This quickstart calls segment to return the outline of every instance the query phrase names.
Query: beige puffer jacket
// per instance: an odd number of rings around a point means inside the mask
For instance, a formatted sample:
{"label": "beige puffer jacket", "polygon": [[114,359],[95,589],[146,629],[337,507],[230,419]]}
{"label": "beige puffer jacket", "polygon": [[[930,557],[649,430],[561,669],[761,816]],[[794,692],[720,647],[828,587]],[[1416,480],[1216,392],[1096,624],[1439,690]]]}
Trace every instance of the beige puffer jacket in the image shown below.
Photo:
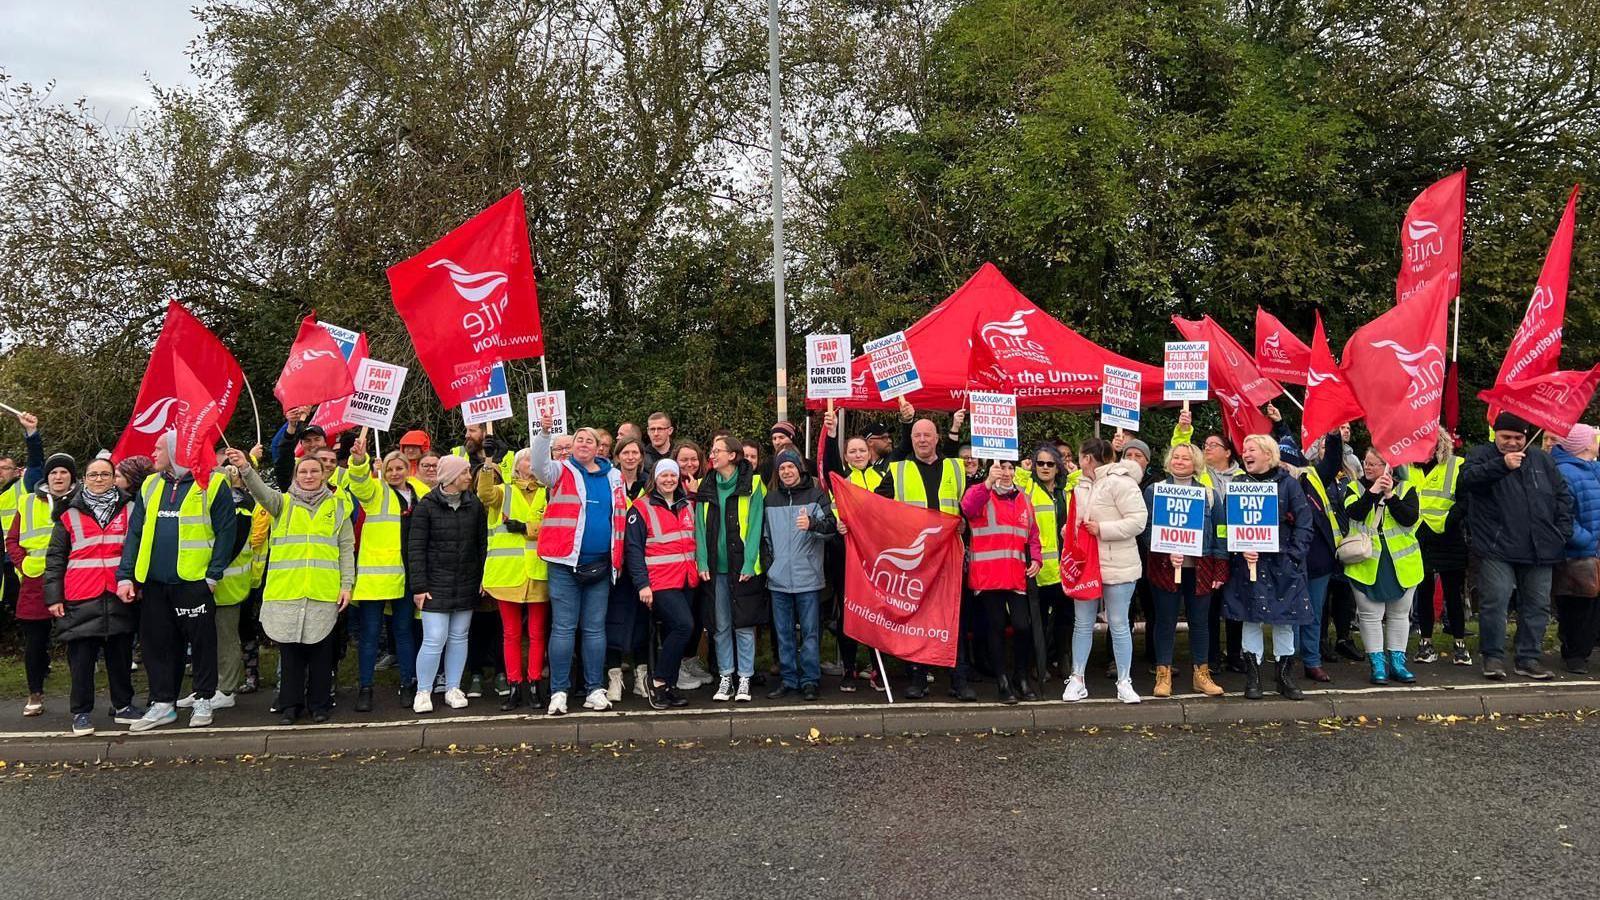
{"label": "beige puffer jacket", "polygon": [[1143,468],[1133,461],[1120,461],[1097,467],[1092,478],[1081,478],[1075,490],[1080,522],[1093,521],[1099,524],[1099,556],[1102,584],[1115,584],[1136,581],[1142,574],[1136,538],[1146,529],[1148,512],[1140,485]]}

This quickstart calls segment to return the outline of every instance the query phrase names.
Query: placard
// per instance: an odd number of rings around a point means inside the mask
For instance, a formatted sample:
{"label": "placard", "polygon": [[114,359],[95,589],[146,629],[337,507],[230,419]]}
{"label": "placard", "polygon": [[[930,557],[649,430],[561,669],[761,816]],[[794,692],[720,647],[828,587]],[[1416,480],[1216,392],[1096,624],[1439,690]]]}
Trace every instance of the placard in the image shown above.
{"label": "placard", "polygon": [[480,424],[510,418],[513,414],[504,366],[500,363],[496,363],[491,371],[489,385],[486,391],[463,402],[461,406],[464,424],[469,425]]}
{"label": "placard", "polygon": [[839,399],[848,398],[852,396],[851,373],[851,335],[837,335],[811,334],[807,336],[807,396],[814,399]]}
{"label": "placard", "polygon": [[329,333],[339,347],[345,359],[349,360],[355,350],[356,344],[360,336],[358,332],[352,331],[320,320],[316,323]]}
{"label": "placard", "polygon": [[900,331],[866,343],[864,349],[869,357],[869,363],[880,398],[890,400],[922,389],[920,374],[905,338],[904,332]]}
{"label": "placard", "polygon": [[1280,547],[1279,500],[1276,482],[1259,482],[1235,480],[1226,485],[1226,527],[1228,551],[1235,552],[1277,553]]}
{"label": "placard", "polygon": [[568,434],[566,398],[564,389],[546,392],[535,392],[527,394],[528,417],[530,425],[530,446],[532,430],[542,422],[544,413],[548,410],[552,417],[552,425],[549,435]]}
{"label": "placard", "polygon": [[1137,432],[1140,425],[1140,405],[1142,376],[1138,371],[1105,364],[1101,389],[1101,408],[1100,421],[1105,424]]}
{"label": "placard", "polygon": [[1187,342],[1169,342],[1165,343],[1163,400],[1206,401],[1209,397],[1209,342],[1203,341]]}
{"label": "placard", "polygon": [[400,394],[408,372],[407,368],[378,361],[368,357],[359,363],[354,379],[355,391],[349,398],[343,418],[354,425],[386,432],[391,427]]}
{"label": "placard", "polygon": [[1019,457],[1019,443],[1016,398],[1015,394],[973,391],[969,393],[970,414],[968,421],[972,439],[973,456],[981,459],[1018,461]]}
{"label": "placard", "polygon": [[1200,556],[1203,550],[1205,508],[1207,489],[1199,485],[1181,485],[1162,482],[1152,485],[1150,552],[1161,554],[1178,554],[1195,557]]}

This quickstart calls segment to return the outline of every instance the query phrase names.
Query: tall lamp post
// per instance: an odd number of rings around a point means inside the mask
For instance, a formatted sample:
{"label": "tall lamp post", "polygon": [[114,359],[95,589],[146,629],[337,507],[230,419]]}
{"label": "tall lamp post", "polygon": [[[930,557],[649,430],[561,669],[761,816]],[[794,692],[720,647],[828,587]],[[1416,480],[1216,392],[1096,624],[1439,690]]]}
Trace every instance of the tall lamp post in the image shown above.
{"label": "tall lamp post", "polygon": [[787,373],[787,338],[784,272],[782,134],[780,87],[780,43],[779,0],[768,0],[769,52],[769,77],[772,211],[773,219],[773,265],[776,401],[777,419],[788,420]]}

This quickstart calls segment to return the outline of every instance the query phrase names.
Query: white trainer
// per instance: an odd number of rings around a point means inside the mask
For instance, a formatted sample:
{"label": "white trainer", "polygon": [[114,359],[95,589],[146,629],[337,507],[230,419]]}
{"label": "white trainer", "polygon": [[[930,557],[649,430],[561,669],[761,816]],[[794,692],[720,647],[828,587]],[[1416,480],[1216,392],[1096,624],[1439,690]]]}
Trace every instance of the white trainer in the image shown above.
{"label": "white trainer", "polygon": [[606,691],[601,689],[596,689],[588,694],[583,704],[584,708],[596,711],[604,711],[610,708],[611,702]]}
{"label": "white trainer", "polygon": [[734,698],[735,702],[749,702],[752,700],[751,689],[751,678],[747,676],[741,676],[738,681],[738,687]]}
{"label": "white trainer", "polygon": [[619,667],[612,667],[607,670],[607,687],[605,691],[607,698],[612,704],[621,701],[624,688],[623,670]]}
{"label": "white trainer", "polygon": [[646,666],[641,665],[634,666],[634,685],[633,690],[635,695],[647,701],[650,699],[649,681],[649,677]]}
{"label": "white trainer", "polygon": [[433,712],[433,704],[430,691],[416,691],[412,708],[414,713],[420,714]]}
{"label": "white trainer", "polygon": [[213,721],[213,705],[211,699],[196,699],[192,707],[191,717],[188,723],[189,727],[203,727],[211,725]]}
{"label": "white trainer", "polygon": [[175,706],[181,709],[188,709],[193,707],[197,699],[195,692],[190,694],[177,700]]}
{"label": "white trainer", "polygon": [[236,706],[235,695],[218,691],[213,694],[211,702],[213,710],[232,708]]}
{"label": "white trainer", "polygon": [[1117,681],[1117,699],[1126,704],[1137,704],[1142,702],[1141,698],[1135,691],[1130,680]]}
{"label": "white trainer", "polygon": [[733,677],[731,676],[722,676],[719,682],[717,690],[711,700],[718,702],[725,702],[731,699],[733,695]]}
{"label": "white trainer", "polygon": [[566,715],[567,711],[567,692],[555,692],[551,695],[547,710],[547,715],[554,716]]}
{"label": "white trainer", "polygon": [[1073,675],[1068,680],[1062,698],[1066,702],[1075,702],[1083,700],[1089,696],[1083,677],[1078,675]]}
{"label": "white trainer", "polygon": [[445,702],[451,709],[461,709],[468,707],[469,701],[465,693],[458,687],[447,690],[444,696]]}

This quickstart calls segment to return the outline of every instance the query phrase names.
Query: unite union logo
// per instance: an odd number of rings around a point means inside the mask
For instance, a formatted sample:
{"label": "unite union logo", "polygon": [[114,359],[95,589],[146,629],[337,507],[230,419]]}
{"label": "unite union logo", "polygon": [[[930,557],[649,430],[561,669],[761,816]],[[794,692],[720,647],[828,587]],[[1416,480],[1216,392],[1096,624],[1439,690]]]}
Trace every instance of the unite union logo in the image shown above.
{"label": "unite union logo", "polygon": [[1052,362],[1044,346],[1031,338],[1025,318],[1038,311],[1033,309],[1017,309],[1008,319],[988,322],[981,327],[979,331],[981,337],[999,359],[1020,357],[1049,366]]}
{"label": "unite union logo", "polygon": [[442,258],[429,264],[428,268],[442,267],[447,270],[455,290],[461,298],[471,303],[483,303],[508,281],[508,277],[504,272],[496,271],[471,272],[448,258]]}
{"label": "unite union logo", "polygon": [[129,426],[138,432],[147,435],[161,433],[173,426],[178,415],[186,413],[188,409],[187,403],[172,396],[157,399],[134,417]]}
{"label": "unite union logo", "polygon": [[1411,379],[1407,397],[1416,398],[1442,386],[1446,366],[1442,351],[1431,342],[1414,351],[1392,340],[1384,340],[1371,343],[1372,348],[1389,350],[1394,354],[1397,364]]}

